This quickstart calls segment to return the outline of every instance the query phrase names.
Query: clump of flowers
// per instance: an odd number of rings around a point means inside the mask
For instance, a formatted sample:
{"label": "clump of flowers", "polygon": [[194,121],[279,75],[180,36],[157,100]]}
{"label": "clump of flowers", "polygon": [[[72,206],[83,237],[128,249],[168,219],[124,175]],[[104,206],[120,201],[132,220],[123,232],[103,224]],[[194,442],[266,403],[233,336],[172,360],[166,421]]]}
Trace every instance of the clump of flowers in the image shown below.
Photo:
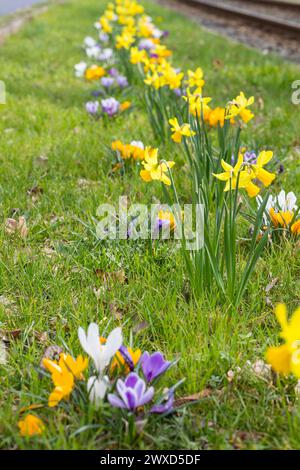
{"label": "clump of flowers", "polygon": [[[264,226],[267,226],[271,225],[273,229],[286,233],[290,233],[295,236],[300,236],[300,220],[298,216],[298,206],[296,205],[297,199],[296,195],[292,192],[287,193],[282,189],[277,196],[269,195],[264,212]],[[262,204],[262,200],[260,196],[257,196],[257,203],[259,208]]]}
{"label": "clump of flowers", "polygon": [[[62,352],[57,360],[46,358],[42,359],[42,366],[50,375],[54,388],[48,396],[48,407],[53,408],[59,406],[61,402],[73,402],[80,406],[84,406],[81,399],[85,393],[89,402],[97,409],[108,402],[112,407],[111,414],[114,408],[118,408],[135,417],[149,417],[153,413],[164,414],[173,411],[174,393],[177,384],[167,391],[161,391],[157,385],[158,380],[174,364],[166,360],[161,352],[148,353],[146,350],[143,354],[139,348],[135,350],[123,344],[123,337],[121,328],[116,328],[106,337],[99,334],[99,326],[95,323],[91,323],[86,332],[81,326],[78,330],[78,338],[84,352],[89,358],[80,355],[75,359],[71,354]],[[42,434],[46,429],[41,419],[29,413],[25,418],[18,422],[21,436],[33,436]]]}

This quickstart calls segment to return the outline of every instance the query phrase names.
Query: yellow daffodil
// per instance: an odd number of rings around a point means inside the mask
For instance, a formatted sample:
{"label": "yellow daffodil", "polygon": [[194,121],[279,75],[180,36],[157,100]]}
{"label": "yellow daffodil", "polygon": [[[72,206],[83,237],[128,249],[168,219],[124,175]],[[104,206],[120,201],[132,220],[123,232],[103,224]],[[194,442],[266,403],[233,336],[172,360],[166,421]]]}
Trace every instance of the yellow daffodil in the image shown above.
{"label": "yellow daffodil", "polygon": [[253,96],[248,99],[245,96],[243,92],[240,92],[240,96],[239,94],[231,103],[229,103],[228,111],[226,114],[226,119],[230,119],[235,117],[240,116],[242,120],[246,123],[248,123],[254,116],[254,114],[247,108],[250,106],[254,103],[254,98]]}
{"label": "yellow daffodil", "polygon": [[110,23],[106,17],[102,16],[99,21],[100,25],[101,23],[102,30],[105,34],[106,33],[110,34],[112,31],[112,27]]}
{"label": "yellow daffodil", "polygon": [[134,42],[134,37],[132,34],[126,33],[123,32],[122,35],[117,35],[116,38],[116,47],[117,49],[121,49],[123,48],[128,50],[130,47]]}
{"label": "yellow daffodil", "polygon": [[251,175],[246,171],[241,169],[243,165],[243,157],[241,153],[238,158],[238,161],[234,167],[226,162],[222,158],[221,163],[222,167],[224,170],[224,172],[219,174],[213,174],[216,178],[222,181],[226,182],[224,190],[225,192],[236,188],[238,183],[238,188],[246,188],[251,181]]}
{"label": "yellow daffodil", "polygon": [[[209,113],[208,112],[207,120],[210,126],[213,127],[217,127],[219,123],[220,127],[224,127],[225,117],[225,112],[226,112],[225,108],[217,107],[215,109],[211,109]],[[230,121],[231,124],[234,124],[234,118],[231,118]]]}
{"label": "yellow daffodil", "polygon": [[173,90],[177,89],[181,87],[181,83],[184,76],[184,74],[183,72],[177,73],[175,69],[171,68],[169,70],[164,73],[164,78],[166,85],[167,85]]}
{"label": "yellow daffodil", "polygon": [[212,98],[208,97],[203,97],[199,94],[197,94],[191,93],[190,89],[187,89],[187,96],[183,96],[183,99],[188,102],[189,106],[189,110],[192,115],[196,116],[196,115],[200,118],[203,113],[203,116],[204,120],[207,120],[209,115],[211,111],[211,109],[208,105]]}
{"label": "yellow daffodil", "polygon": [[190,124],[185,123],[181,125],[179,125],[177,118],[174,118],[169,120],[169,124],[171,125],[171,131],[173,132],[172,136],[171,136],[174,142],[179,143],[182,141],[182,137],[190,137],[195,135],[195,132],[191,130],[190,125]]}
{"label": "yellow daffodil", "polygon": [[154,180],[160,181],[167,185],[171,185],[171,180],[167,175],[168,171],[175,165],[175,161],[159,162],[158,159],[158,149],[149,149],[148,146],[145,150],[145,158],[142,164],[145,168],[139,173],[142,179],[147,182]]}
{"label": "yellow daffodil", "polygon": [[20,431],[20,435],[25,437],[29,437],[37,435],[41,435],[45,430],[45,426],[41,419],[31,414],[29,414],[23,419],[18,422],[18,426]]}
{"label": "yellow daffodil", "polygon": [[88,80],[97,80],[104,76],[105,74],[105,70],[103,67],[95,65],[92,66],[86,70],[85,74],[85,78]]}
{"label": "yellow daffodil", "polygon": [[262,182],[267,188],[271,183],[272,183],[276,176],[274,173],[269,172],[263,168],[273,157],[273,152],[271,151],[261,151],[257,158],[257,163],[253,164],[251,164],[251,168],[253,169],[255,174],[255,178]]}
{"label": "yellow daffodil", "polygon": [[189,87],[197,87],[198,91],[202,92],[201,91],[205,83],[204,79],[203,78],[204,75],[202,70],[199,66],[195,71],[189,70],[188,71],[188,78],[187,82]]}
{"label": "yellow daffodil", "polygon": [[141,63],[146,59],[147,59],[147,54],[145,50],[140,50],[136,47],[132,47],[130,50],[130,61],[132,64],[136,64]]}
{"label": "yellow daffodil", "polygon": [[270,347],[265,355],[268,362],[272,367],[275,372],[286,375],[292,373],[298,378],[300,378],[300,308],[299,306],[293,314],[292,317],[288,322],[287,315],[287,310],[285,304],[279,304],[275,310],[276,317],[282,329],[280,336],[286,343],[277,347]]}

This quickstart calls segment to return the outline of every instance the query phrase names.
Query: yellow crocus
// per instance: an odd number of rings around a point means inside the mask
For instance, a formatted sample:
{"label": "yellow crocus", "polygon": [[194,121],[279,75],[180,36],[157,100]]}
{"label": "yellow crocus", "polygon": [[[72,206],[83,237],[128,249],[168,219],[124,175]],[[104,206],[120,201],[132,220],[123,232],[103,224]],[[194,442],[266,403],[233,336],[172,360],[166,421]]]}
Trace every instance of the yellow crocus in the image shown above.
{"label": "yellow crocus", "polygon": [[267,351],[266,358],[268,362],[272,367],[274,371],[285,375],[292,373],[298,378],[300,378],[300,308],[299,306],[293,314],[292,317],[288,322],[287,313],[287,307],[283,304],[279,304],[275,310],[276,317],[282,329],[280,335],[285,342],[283,345],[276,347],[270,347]]}
{"label": "yellow crocus", "polygon": [[95,65],[93,65],[86,70],[85,74],[85,78],[88,80],[97,80],[104,76],[105,74],[105,70],[103,67]]}
{"label": "yellow crocus", "polygon": [[34,415],[33,414],[29,414],[22,420],[18,421],[18,426],[20,431],[20,435],[25,437],[29,437],[37,435],[41,435],[45,430],[45,426],[42,420]]}
{"label": "yellow crocus", "polygon": [[130,348],[126,348],[126,350],[128,354],[129,361],[127,363],[126,359],[123,354],[119,351],[116,353],[112,361],[110,368],[110,372],[113,373],[117,370],[120,371],[120,370],[126,374],[128,374],[138,363],[140,359],[141,355],[141,351],[142,350],[138,349],[134,351],[132,348],[128,347]]}
{"label": "yellow crocus", "polygon": [[294,223],[293,223],[291,227],[291,231],[293,235],[300,235],[300,219],[298,220]]}
{"label": "yellow crocus", "polygon": [[183,135],[185,137],[190,137],[195,135],[195,132],[191,130],[190,125],[190,124],[185,123],[181,125],[179,125],[177,118],[174,118],[169,120],[169,124],[171,125],[171,130],[173,133],[171,137],[172,137],[173,141],[177,143],[181,143]]}
{"label": "yellow crocus", "polygon": [[150,149],[146,146],[145,153],[145,158],[142,164],[144,169],[140,171],[140,175],[143,180],[147,182],[154,181],[152,180],[160,181],[167,185],[171,185],[171,180],[167,175],[168,171],[175,165],[175,161],[168,161],[166,162],[158,161],[158,149]]}

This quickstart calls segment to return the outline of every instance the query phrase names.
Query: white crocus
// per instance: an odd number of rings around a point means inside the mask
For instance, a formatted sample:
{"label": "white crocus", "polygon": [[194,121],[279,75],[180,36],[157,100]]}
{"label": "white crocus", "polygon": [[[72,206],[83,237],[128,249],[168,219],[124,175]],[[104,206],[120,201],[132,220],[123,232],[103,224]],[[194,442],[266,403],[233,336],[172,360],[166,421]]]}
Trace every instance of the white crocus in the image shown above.
{"label": "white crocus", "polygon": [[94,362],[97,371],[101,376],[105,369],[109,364],[111,360],[121,346],[123,341],[121,328],[115,328],[109,335],[104,345],[100,343],[99,326],[95,323],[91,323],[89,326],[86,334],[82,327],[79,327],[78,332],[78,337],[82,347],[87,354],[91,357]]}
{"label": "white crocus", "polygon": [[281,190],[276,199],[276,203],[277,203],[279,209],[284,212],[293,212],[293,210],[297,210],[297,206],[296,203],[297,199],[294,193],[290,192],[286,194],[284,190]]}
{"label": "white crocus", "polygon": [[108,387],[109,385],[109,380],[107,376],[101,377],[91,376],[88,380],[87,385],[87,389],[89,396],[90,401],[97,407],[99,406],[101,402],[104,398]]}
{"label": "white crocus", "polygon": [[74,67],[75,71],[75,75],[76,77],[80,77],[84,76],[85,70],[86,72],[87,64],[85,62],[81,62],[77,64],[76,63]]}
{"label": "white crocus", "polygon": [[87,36],[84,40],[84,46],[87,47],[93,47],[97,45],[97,41],[93,38],[89,36]]}

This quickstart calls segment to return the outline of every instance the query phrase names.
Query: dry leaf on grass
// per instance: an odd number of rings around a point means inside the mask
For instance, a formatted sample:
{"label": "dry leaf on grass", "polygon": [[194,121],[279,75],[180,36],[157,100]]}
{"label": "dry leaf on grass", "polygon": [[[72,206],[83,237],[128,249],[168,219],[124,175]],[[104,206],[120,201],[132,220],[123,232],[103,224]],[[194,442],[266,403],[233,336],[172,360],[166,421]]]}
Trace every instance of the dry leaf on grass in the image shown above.
{"label": "dry leaf on grass", "polygon": [[38,201],[38,200],[43,193],[45,191],[39,186],[37,185],[33,187],[28,189],[27,191],[27,195],[31,197],[32,202],[34,202]]}
{"label": "dry leaf on grass", "polygon": [[133,333],[136,334],[141,331],[149,327],[149,323],[145,320],[141,322],[140,322],[133,327]]}
{"label": "dry leaf on grass", "polygon": [[266,286],[265,291],[266,293],[270,292],[270,290],[274,288],[277,283],[279,279],[278,277],[274,278],[273,278],[270,283]]}
{"label": "dry leaf on grass", "polygon": [[179,398],[174,401],[174,408],[177,408],[183,405],[197,401],[208,397],[212,395],[212,389],[208,388],[206,388],[199,392],[188,396],[182,397]]}
{"label": "dry leaf on grass", "polygon": [[58,360],[60,355],[63,351],[63,350],[60,346],[56,345],[52,345],[48,347],[47,347],[44,352],[42,358],[40,362],[40,367],[44,368],[43,363],[43,359]]}
{"label": "dry leaf on grass", "polygon": [[24,216],[19,216],[18,220],[11,218],[7,218],[5,221],[5,231],[8,235],[19,234],[21,238],[25,239],[26,238],[28,234],[28,230],[26,220]]}
{"label": "dry leaf on grass", "polygon": [[111,272],[106,272],[100,269],[96,269],[95,272],[96,275],[107,288],[110,284],[120,283],[118,284],[123,284],[127,282],[127,278],[124,270],[122,270]]}
{"label": "dry leaf on grass", "polygon": [[1,364],[3,365],[7,363],[8,354],[7,352],[7,348],[5,344],[1,339],[0,341],[0,366]]}

